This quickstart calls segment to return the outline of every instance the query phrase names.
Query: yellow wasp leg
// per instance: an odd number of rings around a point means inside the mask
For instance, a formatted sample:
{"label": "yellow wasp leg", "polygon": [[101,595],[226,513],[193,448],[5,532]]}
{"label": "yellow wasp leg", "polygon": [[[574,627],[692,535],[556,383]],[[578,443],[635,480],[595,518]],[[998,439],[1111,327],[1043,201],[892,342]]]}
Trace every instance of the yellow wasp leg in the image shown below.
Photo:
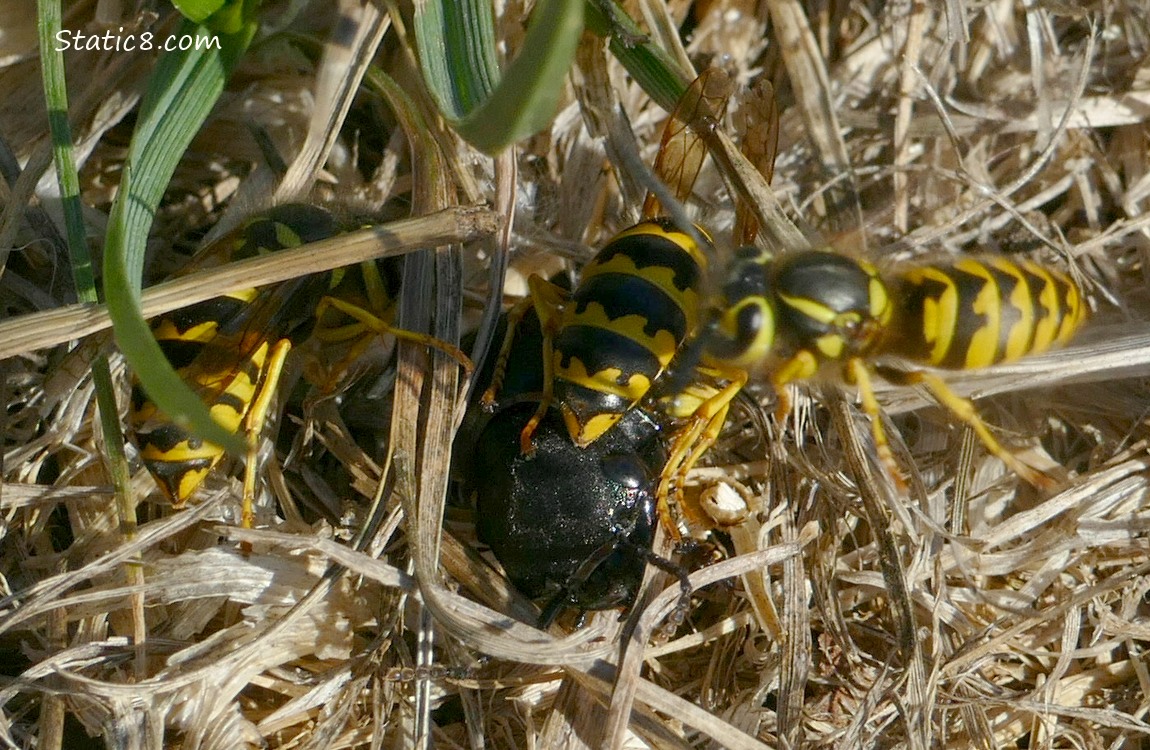
{"label": "yellow wasp leg", "polygon": [[521,431],[520,436],[520,452],[524,455],[534,454],[533,435],[554,400],[554,387],[553,376],[554,372],[552,336],[544,334],[542,343],[543,369],[543,392],[536,409]]}
{"label": "yellow wasp leg", "polygon": [[958,395],[939,377],[930,373],[917,371],[905,374],[905,383],[922,383],[930,390],[937,400],[957,418],[972,428],[990,453],[1002,460],[1004,464],[1036,489],[1049,490],[1056,484],[1053,479],[1023,462],[1010,451],[1004,448],[994,437],[985,423],[978,414],[971,401]]}
{"label": "yellow wasp leg", "polygon": [[503,342],[495,360],[490,384],[481,397],[481,404],[487,408],[493,408],[506,375],[507,367],[517,328],[528,312],[534,309],[539,320],[543,342],[543,395],[535,413],[520,432],[521,453],[528,454],[533,452],[532,436],[553,400],[553,367],[552,356],[554,336],[561,326],[563,313],[568,299],[566,291],[537,275],[528,277],[530,296],[518,301],[506,314],[507,326]]}
{"label": "yellow wasp leg", "polygon": [[566,291],[537,275],[532,275],[528,281],[534,308],[539,319],[542,333],[543,379],[543,393],[535,412],[525,425],[520,434],[520,450],[525,456],[534,453],[533,435],[554,399],[554,354],[553,341],[562,324],[568,298]]}
{"label": "yellow wasp leg", "polygon": [[[325,393],[332,391],[342,375],[349,370],[352,364],[361,358],[372,342],[371,337],[363,336],[367,328],[364,324],[357,322],[336,327],[320,328],[318,324],[314,337],[325,344],[340,344],[352,341],[351,345],[343,356],[322,374],[321,386]],[[332,306],[324,297],[316,308],[315,318],[320,321],[328,308]]]}
{"label": "yellow wasp leg", "polygon": [[785,361],[771,377],[770,380],[776,395],[777,403],[775,414],[776,421],[783,422],[789,414],[791,405],[790,398],[786,385],[794,381],[807,379],[813,377],[818,371],[819,367],[817,359],[814,354],[806,350],[801,350]]}
{"label": "yellow wasp leg", "polygon": [[288,339],[282,339],[275,344],[269,356],[256,398],[246,416],[244,426],[248,447],[244,476],[241,517],[242,528],[254,528],[254,506],[258,455],[261,435],[268,413],[277,393],[278,384],[291,343]]}
{"label": "yellow wasp leg", "polygon": [[667,463],[661,475],[657,493],[657,500],[660,517],[670,522],[665,524],[676,541],[682,537],[670,499],[671,490],[680,491],[685,482],[688,473],[717,440],[725,423],[731,403],[747,382],[748,376],[745,371],[734,369],[700,368],[702,373],[728,380],[728,384],[701,403],[691,416],[687,425],[675,436]]}
{"label": "yellow wasp leg", "polygon": [[469,357],[456,346],[428,335],[399,328],[387,323],[371,312],[361,307],[333,297],[324,297],[317,308],[316,317],[320,317],[328,307],[333,307],[361,323],[367,328],[380,335],[392,335],[397,339],[423,345],[442,352],[454,358],[469,376],[474,370],[474,365]]}
{"label": "yellow wasp leg", "polygon": [[873,438],[878,456],[900,492],[906,491],[906,484],[890,446],[881,417],[881,409],[875,395],[869,371],[864,360],[858,357],[851,357],[845,366],[847,380],[855,384],[858,388],[864,412],[870,420]]}

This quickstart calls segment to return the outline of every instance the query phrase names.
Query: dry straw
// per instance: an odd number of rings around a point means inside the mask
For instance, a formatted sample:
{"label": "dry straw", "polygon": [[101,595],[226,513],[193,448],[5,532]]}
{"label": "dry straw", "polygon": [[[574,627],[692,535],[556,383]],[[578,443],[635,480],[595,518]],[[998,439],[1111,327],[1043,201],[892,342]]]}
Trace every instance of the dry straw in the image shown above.
{"label": "dry straw", "polygon": [[[220,470],[191,509],[162,510],[145,471],[133,478],[142,524],[133,535],[119,528],[86,370],[99,338],[56,348],[23,318],[65,299],[51,271],[51,243],[30,228],[52,202],[30,192],[45,162],[30,18],[0,8],[0,135],[32,174],[0,186],[0,227],[12,250],[0,281],[6,329],[29,335],[2,361],[6,396],[0,556],[1,745],[17,747],[347,748],[454,747],[683,747],[1138,748],[1149,742],[1150,457],[1146,270],[1150,27],[1142,3],[1129,0],[1079,6],[1014,2],[881,3],[720,0],[662,3],[646,0],[630,8],[657,37],[688,29],[686,58],[727,68],[741,87],[761,78],[774,82],[783,116],[774,193],[804,242],[824,242],[883,264],[982,250],[1019,252],[1073,272],[1093,299],[1094,319],[1072,349],[949,380],[959,392],[981,396],[980,411],[1027,460],[1066,480],[1040,495],[1009,473],[917,390],[880,390],[910,490],[897,493],[877,465],[851,391],[829,383],[798,388],[786,423],[772,422],[772,394],[751,388],[689,491],[739,483],[759,512],[712,543],[714,563],[691,574],[697,592],[681,627],[665,626],[679,587],[656,575],[627,633],[612,611],[544,633],[529,626],[537,611],[510,587],[474,538],[471,509],[449,498],[450,448],[468,386],[451,360],[405,345],[390,378],[367,378],[336,401],[311,396],[284,409],[257,531],[237,529],[238,481]],[[412,258],[403,280],[406,321],[427,315],[446,339],[461,298],[470,323],[493,305],[489,269],[510,251],[511,283],[592,248],[636,218],[643,191],[627,153],[650,165],[664,116],[589,36],[552,129],[491,164],[440,126],[418,132],[404,106],[433,123],[401,24],[389,25],[374,8],[341,21],[362,24],[346,57],[357,61],[382,37],[377,61],[415,101],[348,103],[354,93],[288,47],[267,47],[243,63],[225,101],[186,156],[158,222],[156,279],[177,264],[172,251],[230,206],[262,205],[274,192],[252,129],[289,157],[293,192],[319,179],[308,197],[354,216],[432,215],[432,244],[492,235],[491,215],[461,230],[447,205],[495,205],[506,241],[491,238]],[[69,57],[70,85],[107,92],[74,111],[91,229],[99,236],[122,154],[127,111],[148,69],[145,59],[89,54]],[[721,240],[733,217],[732,172],[706,166],[689,207]],[[318,3],[300,24],[314,34],[336,23],[334,8]],[[501,3],[500,35],[516,40],[523,3]],[[738,143],[733,114],[721,132]]]}

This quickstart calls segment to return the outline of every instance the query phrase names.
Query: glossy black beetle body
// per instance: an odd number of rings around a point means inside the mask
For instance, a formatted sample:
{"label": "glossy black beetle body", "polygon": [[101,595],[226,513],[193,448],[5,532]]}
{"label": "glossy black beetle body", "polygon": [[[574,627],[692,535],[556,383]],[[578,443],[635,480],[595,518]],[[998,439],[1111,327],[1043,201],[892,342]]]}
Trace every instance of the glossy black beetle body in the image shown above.
{"label": "glossy black beetle body", "polygon": [[[520,451],[520,432],[535,412],[542,389],[541,332],[533,311],[518,325],[497,410],[490,414],[476,400],[471,406],[456,444],[457,472],[464,497],[475,499],[478,538],[490,547],[515,587],[530,598],[550,597],[540,621],[546,626],[566,606],[586,611],[628,606],[634,600],[649,559],[657,525],[656,491],[667,454],[659,427],[640,407],[627,412],[621,422],[593,444],[580,448],[572,441],[558,408],[549,409],[534,435],[535,451],[527,456]],[[482,392],[491,367],[481,374],[477,392]]]}
{"label": "glossy black beetle body", "polygon": [[641,582],[657,524],[655,493],[659,462],[665,459],[660,442],[652,433],[654,426],[630,419],[605,435],[593,448],[578,448],[571,442],[561,417],[551,409],[536,434],[536,451],[530,458],[519,453],[518,434],[534,412],[535,403],[525,402],[501,411],[484,430],[473,457],[476,476],[485,478],[476,484],[477,532],[480,540],[489,545],[516,587],[529,598],[550,594],[558,599],[546,608],[553,615],[564,605],[590,611],[630,605]]}

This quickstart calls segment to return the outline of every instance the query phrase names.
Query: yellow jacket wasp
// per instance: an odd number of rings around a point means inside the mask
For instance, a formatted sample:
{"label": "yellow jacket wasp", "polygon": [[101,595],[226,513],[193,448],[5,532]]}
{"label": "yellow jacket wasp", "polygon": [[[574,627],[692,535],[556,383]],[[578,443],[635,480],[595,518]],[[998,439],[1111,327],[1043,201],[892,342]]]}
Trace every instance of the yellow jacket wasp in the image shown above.
{"label": "yellow jacket wasp", "polygon": [[[726,265],[721,288],[712,291],[707,282],[710,237],[699,227],[693,228],[703,244],[658,215],[658,201],[648,199],[643,222],[611,239],[588,265],[586,273],[571,296],[535,278],[531,296],[510,313],[513,319],[529,307],[538,312],[544,327],[545,393],[537,414],[521,433],[522,450],[530,452],[533,429],[552,400],[559,406],[570,436],[580,446],[590,445],[639,403],[673,421],[676,433],[658,494],[662,504],[718,436],[731,402],[753,373],[763,372],[778,394],[779,415],[790,409],[785,386],[832,370],[858,388],[879,456],[897,482],[901,480],[880,419],[871,373],[895,382],[925,384],[948,411],[973,429],[987,448],[1032,485],[1047,486],[1050,481],[999,444],[969,401],[955,394],[938,375],[917,369],[903,371],[880,365],[880,357],[939,368],[972,368],[1010,361],[1068,342],[1087,315],[1082,291],[1067,274],[1038,264],[989,255],[935,262],[921,261],[880,269],[865,261],[825,250],[797,249],[776,253],[753,246],[757,228],[742,209],[734,235],[743,244]],[[665,133],[656,170],[681,201],[688,196],[702,157],[701,148],[726,99],[722,75],[706,70],[687,91]],[[772,109],[765,143],[746,144],[768,182],[777,148],[777,113]],[[499,390],[498,369],[487,398]],[[671,366],[680,373],[669,383],[665,373]]]}
{"label": "yellow jacket wasp", "polygon": [[[252,526],[256,456],[259,434],[275,396],[281,370],[292,345],[313,334],[326,342],[351,342],[351,349],[334,369],[336,374],[370,344],[375,335],[388,334],[445,350],[469,369],[470,361],[456,348],[423,335],[396,329],[390,323],[399,278],[385,261],[365,263],[328,274],[306,276],[269,289],[246,289],[178,310],[155,319],[151,328],[169,361],[209,407],[214,418],[228,429],[244,432],[250,445],[244,480],[242,523]],[[192,434],[163,415],[137,384],[133,388],[130,416],[131,431],[146,467],[175,508],[185,504],[224,455],[223,449]],[[268,210],[198,253],[188,270],[276,251],[331,237],[340,230],[332,214],[321,208],[300,204],[288,204]]]}

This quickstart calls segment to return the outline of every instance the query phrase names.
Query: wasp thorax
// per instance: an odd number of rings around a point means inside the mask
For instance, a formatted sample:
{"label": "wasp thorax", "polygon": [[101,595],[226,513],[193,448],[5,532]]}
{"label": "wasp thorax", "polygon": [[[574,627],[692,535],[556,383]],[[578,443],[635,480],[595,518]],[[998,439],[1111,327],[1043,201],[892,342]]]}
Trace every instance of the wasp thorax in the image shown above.
{"label": "wasp thorax", "polygon": [[832,358],[865,353],[877,342],[877,338],[891,318],[890,297],[876,270],[869,264],[830,252],[812,251],[784,257],[771,266],[770,283],[777,300],[778,330],[794,348],[806,348],[813,343],[824,356]]}

